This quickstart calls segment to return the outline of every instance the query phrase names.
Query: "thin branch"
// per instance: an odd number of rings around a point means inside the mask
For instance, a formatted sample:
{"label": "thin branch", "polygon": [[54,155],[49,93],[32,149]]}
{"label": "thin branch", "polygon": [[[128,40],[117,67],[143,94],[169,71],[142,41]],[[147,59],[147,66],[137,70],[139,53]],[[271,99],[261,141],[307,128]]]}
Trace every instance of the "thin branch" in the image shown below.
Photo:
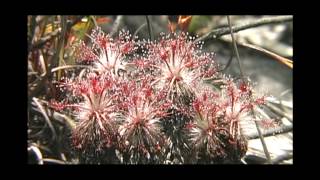
{"label": "thin branch", "polygon": [[119,15],[119,17],[118,15],[115,21],[111,32],[110,35],[112,38],[114,36],[117,31],[118,33],[118,31],[120,27],[121,22],[122,24],[123,19],[123,15]]}
{"label": "thin branch", "polygon": [[56,71],[64,69],[77,68],[88,68],[91,66],[83,65],[66,65],[64,66],[60,66],[52,69],[51,71],[52,73]]}
{"label": "thin branch", "polygon": [[139,31],[147,25],[147,23],[145,23],[141,25],[134,33],[132,37],[134,39],[136,35],[137,35]]}
{"label": "thin branch", "polygon": [[[55,30],[48,34],[47,36],[40,38],[40,40],[39,40],[32,45],[29,46],[29,51],[32,50],[38,49],[40,48],[49,41],[60,34],[61,32],[59,28]],[[81,21],[84,16],[80,16],[78,17],[72,22],[68,22],[67,26],[69,27],[66,29],[69,29],[80,21]]]}
{"label": "thin branch", "polygon": [[228,67],[230,66],[233,59],[234,54],[233,51],[232,52],[229,59],[228,60],[228,61],[224,68],[223,68],[217,71],[219,72],[227,70]]}
{"label": "thin branch", "polygon": [[[229,16],[227,16],[227,17],[229,28],[231,35],[232,41],[234,52],[236,55],[239,67],[240,72],[240,76],[243,81],[244,81],[241,63],[239,53],[237,47],[236,41],[234,37],[233,32],[234,31],[231,25],[231,21]],[[267,159],[270,164],[272,163],[271,160],[270,154],[268,150],[263,136],[262,135],[260,128],[257,122],[255,120],[255,123],[258,133],[260,140],[262,144],[265,155]],[[251,109],[254,119],[256,118],[255,113],[253,109]]]}
{"label": "thin branch", "polygon": [[[53,120],[62,124],[66,124],[65,123],[72,129],[75,129],[76,125],[74,120],[68,116],[55,111],[53,111],[51,116]],[[33,108],[34,111],[42,113],[41,112],[38,108]],[[48,102],[43,100],[45,104],[46,103],[47,104]]]}
{"label": "thin branch", "polygon": [[291,121],[292,121],[292,117],[289,116],[291,115],[289,115],[281,110],[281,109],[278,108],[274,105],[270,103],[267,103],[265,106],[269,108],[272,112],[277,114],[283,117],[285,117]]}
{"label": "thin branch", "polygon": [[33,146],[28,147],[28,151],[31,152],[33,152],[35,154],[37,163],[41,165],[43,164],[43,160],[42,159],[43,157],[41,152],[38,147],[31,145]]}
{"label": "thin branch", "polygon": [[52,136],[53,134],[52,139],[54,141],[56,139],[57,135],[55,130],[45,110],[38,100],[38,99],[34,97],[32,98],[35,103],[39,109],[42,114],[43,114],[44,118],[47,123],[49,127],[52,132]]}
{"label": "thin branch", "polygon": [[36,18],[36,25],[38,25],[42,23],[44,21],[48,19],[49,19],[50,16],[38,15]]}
{"label": "thin branch", "polygon": [[285,154],[279,156],[275,159],[273,161],[274,164],[277,164],[285,160],[288,160],[293,158],[293,155],[289,153],[285,153]]}
{"label": "thin branch", "polygon": [[237,44],[251,49],[252,49],[256,50],[265,54],[269,56],[283,64],[284,64],[288,67],[292,69],[293,67],[293,61],[289,59],[283,57],[277,54],[263,48],[255,45],[244,43],[239,43]]}
{"label": "thin branch", "polygon": [[152,42],[154,38],[153,36],[153,32],[152,25],[148,16],[146,16],[146,19],[148,27],[149,37]]}
{"label": "thin branch", "polygon": [[266,100],[268,102],[279,106],[291,109],[293,109],[293,107],[292,102],[285,101],[281,100],[276,100],[269,97],[267,97]]}
{"label": "thin branch", "polygon": [[257,155],[251,154],[247,154],[249,155],[245,155],[243,159],[244,159],[244,161],[248,164],[265,164],[265,163],[267,160],[263,157]]}
{"label": "thin branch", "polygon": [[64,120],[72,130],[75,129],[76,125],[73,119],[72,119],[66,115],[56,112],[55,113],[54,111],[52,116],[55,117],[53,118],[57,120],[63,118],[61,119],[65,119]]}
{"label": "thin branch", "polygon": [[248,165],[247,164],[247,162],[243,159],[239,160],[244,164]]}
{"label": "thin branch", "polygon": [[31,47],[33,39],[34,39],[34,35],[36,27],[36,16],[31,16],[30,24],[29,29],[30,33],[29,31],[28,38],[28,47]]}
{"label": "thin branch", "polygon": [[98,26],[95,16],[89,16],[89,17],[93,23],[96,28]]}
{"label": "thin branch", "polygon": [[[263,137],[267,137],[272,136],[279,134],[283,134],[285,133],[292,132],[293,128],[293,125],[286,125],[276,128],[264,131],[262,134]],[[255,139],[259,138],[259,134],[257,133],[252,133],[246,136],[248,140]]]}
{"label": "thin branch", "polygon": [[236,55],[237,60],[238,62],[240,73],[241,78],[245,77],[243,75],[242,67],[241,65],[239,53],[237,47],[236,41],[233,34],[233,31],[230,18],[231,17],[227,16],[228,23],[231,34],[232,41],[234,52]]}
{"label": "thin branch", "polygon": [[43,161],[44,163],[55,164],[66,164],[66,162],[60,160],[48,158],[44,158]]}
{"label": "thin branch", "polygon": [[[263,48],[252,44],[237,42],[238,45],[248,48],[253,49],[261,53],[265,54],[274,59],[285,65],[291,69],[293,68],[293,61],[284,57],[281,56],[275,53]],[[233,42],[228,39],[225,39],[219,38],[225,42],[231,43]]]}
{"label": "thin branch", "polygon": [[[279,23],[283,22],[292,21],[294,17],[290,16],[275,16],[277,17],[264,18],[254,21],[250,22],[240,25],[236,25],[232,27],[233,32],[239,32],[239,31],[251,28],[269,24]],[[195,40],[195,42],[202,41],[203,41],[209,38],[217,38],[223,35],[230,34],[231,32],[229,28],[225,27],[223,28],[221,28],[213,30],[199,38]]]}
{"label": "thin branch", "polygon": [[[60,65],[60,61],[61,63],[63,60],[64,51],[65,37],[67,30],[67,20],[65,16],[61,16],[61,33],[59,37],[58,38],[58,42],[57,49],[52,59],[51,65],[50,66],[48,70],[48,72],[51,72],[51,69]],[[48,79],[51,80],[52,74],[50,73],[48,73]],[[58,73],[58,78],[59,76],[59,71]]]}
{"label": "thin branch", "polygon": [[62,116],[65,120],[69,126],[72,130],[76,128],[76,124],[75,121],[68,116],[66,115],[62,115]]}
{"label": "thin branch", "polygon": [[[268,161],[268,163],[272,164],[272,163],[269,151],[268,151],[264,138],[264,136],[263,136],[257,121],[254,121],[255,123],[258,134],[258,138],[259,137],[262,144],[263,149],[266,157]],[[252,108],[252,113],[255,120],[256,118],[255,113],[253,109]]]}
{"label": "thin branch", "polygon": [[37,81],[37,85],[35,85],[35,87],[30,89],[30,91],[28,91],[28,96],[31,97],[27,99],[29,99],[28,102],[32,101],[31,100],[30,98],[34,96],[40,91],[48,77],[49,72],[48,74],[47,72],[44,76],[40,76],[40,78],[38,82]]}
{"label": "thin branch", "polygon": [[59,35],[60,34],[60,30],[59,28],[54,31],[48,34],[47,36],[40,38],[40,40],[39,40],[33,44],[34,45],[29,46],[29,51],[34,50],[40,48],[45,44],[55,37]]}

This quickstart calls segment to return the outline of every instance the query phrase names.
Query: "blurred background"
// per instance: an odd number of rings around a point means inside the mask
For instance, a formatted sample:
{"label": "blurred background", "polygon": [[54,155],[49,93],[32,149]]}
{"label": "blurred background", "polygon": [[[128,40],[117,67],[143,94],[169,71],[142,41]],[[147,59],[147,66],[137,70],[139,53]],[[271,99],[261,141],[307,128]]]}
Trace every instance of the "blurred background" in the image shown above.
{"label": "blurred background", "polygon": [[[157,39],[161,33],[178,32],[184,31],[204,42],[203,47],[204,51],[216,53],[216,59],[221,65],[222,72],[239,78],[239,67],[233,47],[227,16],[168,15],[158,16],[58,16],[28,16],[28,58],[28,145],[29,163],[44,164],[77,164],[78,160],[72,153],[68,137],[73,126],[74,122],[64,115],[48,110],[45,105],[48,100],[59,96],[51,81],[60,80],[64,73],[59,67],[76,65],[72,45],[80,40],[88,40],[87,36],[95,26],[100,26],[102,30],[114,37],[118,35],[119,30],[127,30],[141,40],[146,39]],[[255,83],[255,93],[268,95],[268,102],[266,107],[262,109],[264,116],[278,121],[282,126],[263,131],[265,143],[273,163],[278,164],[292,164],[293,140],[292,127],[293,123],[292,110],[292,80],[293,58],[293,40],[292,36],[293,30],[293,21],[292,16],[257,16],[248,15],[244,16],[230,16],[230,25],[234,27],[234,34],[241,61],[243,74]],[[250,164],[260,164],[268,162],[254,123],[245,125],[248,126],[246,133],[250,137],[248,154],[243,158],[243,163]]]}

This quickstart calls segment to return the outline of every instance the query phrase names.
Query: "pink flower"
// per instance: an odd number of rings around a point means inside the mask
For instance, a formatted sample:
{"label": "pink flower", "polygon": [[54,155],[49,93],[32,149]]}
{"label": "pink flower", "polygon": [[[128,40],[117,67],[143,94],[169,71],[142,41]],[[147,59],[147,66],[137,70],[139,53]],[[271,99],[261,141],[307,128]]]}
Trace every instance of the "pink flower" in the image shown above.
{"label": "pink flower", "polygon": [[130,93],[128,97],[126,97],[125,104],[126,104],[118,117],[118,120],[123,123],[119,127],[118,131],[122,142],[125,142],[125,147],[122,152],[126,153],[133,154],[137,152],[141,154],[141,158],[149,159],[155,156],[155,155],[164,145],[163,143],[164,139],[161,130],[160,119],[166,116],[168,107],[171,106],[170,103],[166,102],[165,99],[159,99],[159,95],[154,92],[155,90],[149,85],[147,81],[143,81],[140,83],[131,83],[137,85],[134,87],[131,86]]}
{"label": "pink flower", "polygon": [[202,84],[197,88],[196,97],[192,104],[192,116],[194,121],[193,126],[189,126],[191,146],[195,148],[200,156],[204,157],[210,157],[214,159],[219,157],[228,158],[241,158],[245,153],[247,149],[247,143],[241,130],[240,121],[243,121],[248,115],[249,117],[248,111],[255,107],[254,106],[259,105],[263,102],[262,98],[255,98],[252,94],[252,87],[248,84],[239,83],[239,86],[231,79],[226,79],[226,84],[221,90],[215,91],[211,88]]}
{"label": "pink flower", "polygon": [[[113,90],[115,87],[116,81],[108,74],[99,75],[95,73],[88,73],[81,78],[67,79],[59,85],[72,93],[75,99],[75,103],[66,105],[64,106],[72,109],[74,117],[78,120],[78,122],[72,136],[74,146],[78,149],[85,151],[91,146],[95,147],[97,151],[102,151],[104,148],[112,146],[116,141],[117,131],[117,127],[115,119],[115,112],[118,108],[114,100],[117,95]],[[59,107],[57,103],[54,103]]]}
{"label": "pink flower", "polygon": [[110,36],[105,34],[100,28],[94,29],[89,37],[90,37],[92,44],[89,48],[84,42],[80,42],[76,50],[76,57],[81,61],[92,61],[94,70],[100,72],[100,73],[107,72],[111,73],[112,76],[118,76],[120,70],[125,70],[126,59],[126,55],[133,52],[136,48],[135,46],[135,42],[131,39],[131,35],[127,32],[120,32],[119,37],[115,40],[110,37]]}
{"label": "pink flower", "polygon": [[211,158],[216,157],[222,157],[226,156],[225,148],[227,147],[228,140],[230,137],[230,133],[228,127],[228,122],[224,120],[223,111],[224,107],[214,102],[219,102],[218,98],[216,93],[207,89],[202,92],[193,102],[193,116],[194,124],[189,131],[190,131],[190,136],[191,146],[196,149],[199,153],[205,150],[205,154]]}
{"label": "pink flower", "polygon": [[226,92],[224,96],[224,103],[227,105],[225,111],[226,120],[230,123],[230,132],[234,140],[239,139],[242,133],[241,132],[240,121],[244,120],[246,116],[249,116],[248,112],[251,112],[255,106],[260,105],[264,103],[263,99],[265,98],[263,97],[258,97],[258,98],[253,95],[253,91],[252,88],[248,82],[243,82],[242,80],[238,86],[232,79],[229,79],[227,84],[225,88]]}
{"label": "pink flower", "polygon": [[159,89],[167,91],[168,97],[171,100],[177,100],[181,102],[184,99],[192,99],[194,90],[194,83],[204,77],[214,74],[214,66],[212,59],[212,55],[204,53],[200,54],[200,49],[199,45],[194,43],[192,38],[187,35],[182,33],[181,35],[176,35],[172,38],[167,37],[163,37],[159,42],[150,43],[147,45],[149,52],[149,61],[153,62],[154,72],[155,70],[155,79],[153,83],[157,89]]}

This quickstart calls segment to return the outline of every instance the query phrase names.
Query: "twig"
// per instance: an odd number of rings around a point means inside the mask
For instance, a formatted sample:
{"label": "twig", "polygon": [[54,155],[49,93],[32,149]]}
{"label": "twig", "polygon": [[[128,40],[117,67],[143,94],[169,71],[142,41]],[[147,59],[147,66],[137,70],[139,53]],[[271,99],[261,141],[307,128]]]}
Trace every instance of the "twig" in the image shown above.
{"label": "twig", "polygon": [[[284,107],[284,106],[288,107],[287,106],[283,104],[283,100],[282,100],[284,95],[288,94],[288,93],[293,90],[290,89],[288,89],[286,90],[280,94],[279,98],[280,104],[280,106],[281,110],[286,111]],[[291,102],[290,105],[292,104]],[[291,108],[292,110],[292,105]]]}
{"label": "twig", "polygon": [[243,159],[239,160],[244,164],[248,165],[247,164],[247,162]]}
{"label": "twig", "polygon": [[37,98],[34,97],[32,98],[35,103],[39,109],[42,114],[43,114],[44,118],[46,121],[49,127],[52,132],[52,141],[54,141],[56,139],[57,135],[55,130],[48,116],[43,107],[39,102]]}
{"label": "twig", "polygon": [[152,24],[151,24],[148,16],[146,16],[146,19],[148,27],[149,37],[152,42],[154,38],[153,36],[153,33]]}
{"label": "twig", "polygon": [[251,154],[247,154],[249,155],[245,155],[243,159],[247,164],[264,164],[267,160],[263,157],[257,155]]}
{"label": "twig", "polygon": [[[257,129],[258,134],[258,138],[259,137],[262,144],[263,149],[266,157],[268,161],[268,163],[272,164],[272,163],[269,151],[268,151],[264,138],[264,136],[263,136],[259,126],[257,122],[258,121],[254,121]],[[254,119],[256,119],[255,113],[253,109],[251,109]]]}
{"label": "twig", "polygon": [[95,26],[95,27],[99,27],[98,26],[95,16],[91,16],[88,18],[90,18]]}
{"label": "twig", "polygon": [[39,53],[39,61],[41,69],[43,73],[40,75],[43,76],[47,73],[47,70],[48,66],[46,62],[45,63],[44,54],[43,52],[40,48]]}
{"label": "twig", "polygon": [[258,46],[250,44],[244,43],[238,43],[239,45],[250,48],[251,49],[253,49],[263,53],[270,56],[271,57],[280,62],[283,64],[284,64],[288,67],[292,69],[293,67],[293,61],[289,59],[283,57],[270,51]]}
{"label": "twig", "polygon": [[[74,129],[76,125],[73,119],[69,117],[68,116],[55,111],[54,111],[51,116],[52,118],[53,116],[53,120],[55,120],[60,123],[62,123],[61,120],[62,118],[72,130],[73,129]],[[33,108],[34,111],[41,112],[38,108]],[[48,102],[44,100],[41,101],[45,104],[48,104]]]}
{"label": "twig", "polygon": [[[240,77],[244,82],[244,78],[242,70],[242,66],[241,65],[239,53],[237,48],[236,41],[233,35],[233,29],[231,25],[230,17],[228,15],[227,17],[229,28],[231,35],[232,41],[234,52],[236,55],[238,62],[240,73]],[[267,159],[270,164],[272,163],[271,160],[270,154],[268,150],[260,129],[260,128],[257,122],[255,121],[254,120],[257,129],[260,140],[262,144],[265,155]],[[254,118],[255,120],[256,118],[255,113],[253,109],[251,109],[252,114]]]}
{"label": "twig", "polygon": [[[30,44],[29,48],[29,52],[31,50],[39,49],[40,48],[49,41],[60,34],[60,30],[62,30],[58,28],[58,29],[55,30],[48,34],[47,36],[40,38],[40,40],[39,40],[32,45]],[[80,16],[78,17],[72,22],[68,22],[67,26],[67,30],[69,30],[69,29],[80,21],[81,21],[84,16]],[[46,18],[42,18],[41,21],[45,19]],[[38,24],[40,23],[38,22],[37,22]]]}
{"label": "twig", "polygon": [[37,25],[41,24],[44,20],[46,20],[51,16],[47,16],[39,15],[36,17],[36,21]]}
{"label": "twig", "polygon": [[38,147],[31,145],[33,146],[28,147],[28,151],[30,152],[30,151],[34,153],[36,157],[37,163],[41,165],[43,164],[43,160],[42,159],[43,157],[41,152]]}
{"label": "twig", "polygon": [[[236,55],[237,60],[238,62],[240,73],[240,77],[244,82],[244,75],[243,77],[242,67],[241,65],[239,53],[237,47],[236,41],[233,34],[233,29],[231,23],[230,18],[228,15],[227,17],[229,28],[231,35],[233,47],[234,52]],[[257,122],[255,120],[255,123],[258,133],[260,140],[262,144],[265,155],[267,159],[270,164],[272,163],[271,160],[270,153],[269,153],[265,142],[263,137],[259,126]],[[255,113],[253,109],[251,109],[252,113],[254,117],[254,119],[256,118]]]}
{"label": "twig", "polygon": [[292,89],[290,88],[284,91],[280,94],[280,97],[282,97],[292,91]]}
{"label": "twig", "polygon": [[48,158],[44,158],[43,161],[44,163],[57,164],[66,164],[66,162],[60,160]]}
{"label": "twig", "polygon": [[[240,25],[236,25],[232,27],[233,32],[236,32],[247,29],[260,26],[269,24],[278,23],[289,21],[292,21],[293,17],[291,16],[275,16],[277,17],[264,18],[254,21],[250,22]],[[230,29],[225,27],[223,28],[221,28],[213,30],[199,38],[195,40],[195,42],[202,41],[212,37],[215,38],[217,38],[223,35],[225,35],[231,33]]]}
{"label": "twig", "polygon": [[52,73],[56,71],[64,69],[77,68],[89,68],[89,66],[85,65],[66,65],[64,66],[60,66],[52,69],[51,71]]}
{"label": "twig", "polygon": [[28,100],[29,98],[28,102],[32,101],[31,100],[30,98],[34,96],[41,90],[41,88],[43,85],[45,81],[48,77],[49,72],[48,74],[47,72],[44,76],[40,76],[40,78],[38,82],[37,83],[37,84],[34,89],[30,89],[30,91],[28,91],[28,96],[29,96]]}
{"label": "twig", "polygon": [[132,37],[134,40],[135,37],[141,29],[147,25],[147,23],[145,23],[141,25],[134,33]]}
{"label": "twig", "polygon": [[242,67],[240,62],[240,58],[237,47],[236,41],[233,34],[233,31],[231,23],[230,18],[231,17],[227,16],[228,23],[231,34],[232,41],[234,52],[236,55],[237,60],[238,62],[240,73],[241,78],[243,78],[243,74]]}
{"label": "twig", "polygon": [[291,117],[287,114],[285,113],[281,110],[277,108],[277,107],[270,103],[267,103],[265,106],[267,107],[273,112],[277,114],[287,118],[291,121],[292,121],[292,117]]}
{"label": "twig", "polygon": [[293,109],[293,106],[291,102],[280,100],[282,99],[278,100],[277,100],[271,97],[266,97],[266,101],[270,103],[286,107],[286,108]]}
{"label": "twig", "polygon": [[41,40],[39,40],[33,44],[34,45],[29,46],[29,51],[34,50],[40,48],[49,41],[60,34],[60,30],[59,28],[57,29],[46,36],[41,38],[39,39]]}
{"label": "twig", "polygon": [[110,35],[112,38],[114,36],[116,32],[118,32],[120,25],[123,19],[123,15],[119,15],[119,17],[118,15],[115,21],[111,32]]}
{"label": "twig", "polygon": [[274,164],[277,164],[285,160],[288,160],[293,158],[293,155],[288,153],[286,153],[284,154],[279,156],[275,159],[273,161]]}
{"label": "twig", "polygon": [[54,119],[59,120],[57,119],[63,118],[64,120],[72,130],[75,129],[76,124],[75,124],[74,120],[69,117],[66,115],[56,112],[54,112],[53,115]]}
{"label": "twig", "polygon": [[227,63],[223,69],[218,70],[218,72],[224,71],[230,66],[233,59],[234,54],[232,50],[231,56],[230,54],[230,58],[229,58]]}
{"label": "twig", "polygon": [[28,47],[30,48],[32,44],[32,42],[34,38],[34,34],[36,27],[36,16],[31,16],[30,24],[29,29],[30,33],[27,35],[29,35],[28,38]]}
{"label": "twig", "polygon": [[[57,66],[57,65],[59,66],[61,61],[63,61],[64,48],[65,40],[65,35],[67,31],[67,21],[65,16],[61,16],[61,33],[58,39],[58,43],[57,50],[54,55],[52,59],[51,65],[50,66],[48,70],[48,72],[51,72],[51,69]],[[50,73],[48,73],[48,79],[51,80],[52,74]],[[58,71],[58,79],[60,75],[59,75],[60,73]]]}
{"label": "twig", "polygon": [[[262,133],[263,138],[264,137],[273,136],[278,134],[282,134],[290,132],[293,130],[293,125],[286,125],[276,128],[268,130]],[[248,140],[255,139],[259,138],[259,134],[257,133],[254,133],[250,134],[246,136]]]}

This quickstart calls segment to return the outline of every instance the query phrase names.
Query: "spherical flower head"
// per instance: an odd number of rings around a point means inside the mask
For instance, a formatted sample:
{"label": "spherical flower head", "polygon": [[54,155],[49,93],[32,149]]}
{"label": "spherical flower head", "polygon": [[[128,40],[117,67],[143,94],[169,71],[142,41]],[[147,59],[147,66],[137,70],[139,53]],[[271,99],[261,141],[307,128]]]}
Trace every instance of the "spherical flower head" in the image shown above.
{"label": "spherical flower head", "polygon": [[264,97],[256,97],[253,91],[253,87],[249,80],[243,79],[238,82],[231,78],[226,78],[225,84],[221,91],[221,99],[220,103],[222,108],[224,120],[228,125],[227,128],[230,134],[229,142],[226,150],[228,153],[228,158],[232,160],[238,160],[246,154],[247,148],[247,142],[244,131],[243,125],[247,124],[247,120],[254,120],[251,115],[251,114],[255,107],[264,104]]}
{"label": "spherical flower head", "polygon": [[190,140],[191,144],[195,149],[199,156],[201,161],[207,157],[211,158],[214,162],[220,159],[238,160],[247,152],[247,142],[242,131],[240,122],[244,121],[248,119],[249,113],[254,107],[263,103],[263,97],[255,98],[252,93],[253,92],[251,84],[247,81],[243,81],[237,82],[230,78],[224,78],[224,84],[220,90],[214,90],[207,85],[201,84],[197,85],[196,97],[192,104],[193,116],[194,122],[187,126],[190,130]]}
{"label": "spherical flower head", "polygon": [[228,127],[228,122],[225,121],[223,115],[223,108],[216,102],[219,102],[219,94],[216,93],[209,89],[207,89],[202,91],[202,93],[198,95],[192,104],[192,110],[191,114],[193,115],[193,123],[187,125],[187,129],[189,129],[190,135],[190,141],[191,147],[195,150],[197,154],[199,159],[203,159],[212,160],[219,158],[224,158],[227,156],[227,152],[225,151],[230,135]]}
{"label": "spherical flower head", "polygon": [[100,27],[96,27],[92,32],[90,36],[89,35],[92,45],[90,46],[86,45],[82,40],[76,48],[76,56],[79,61],[86,61],[93,62],[93,69],[100,73],[109,72],[113,76],[119,76],[121,70],[125,72],[125,67],[127,55],[131,53],[136,49],[134,40],[131,39],[131,35],[127,32],[120,30],[119,37],[115,40],[108,35],[103,32]]}
{"label": "spherical flower head", "polygon": [[202,53],[200,45],[193,42],[194,38],[191,37],[186,34],[182,33],[178,35],[173,35],[173,37],[168,36],[166,37],[163,36],[159,42],[155,42],[148,44],[149,53],[149,57],[150,61],[154,62],[155,79],[153,83],[157,89],[166,90],[169,99],[176,101],[179,103],[188,104],[194,95],[194,83],[204,77],[211,76],[215,74],[214,68],[212,54]]}
{"label": "spherical flower head", "polygon": [[138,84],[135,81],[136,87],[132,88],[130,93],[126,100],[123,113],[119,116],[122,123],[120,126],[118,131],[122,142],[124,143],[124,149],[122,149],[123,153],[129,156],[128,162],[133,163],[141,163],[153,161],[157,158],[157,154],[159,154],[164,145],[161,131],[161,127],[159,121],[162,117],[166,116],[166,110],[170,104],[163,101],[154,91],[147,81],[145,81]]}
{"label": "spherical flower head", "polygon": [[[115,81],[110,74],[98,74],[90,72],[81,77],[70,79],[65,78],[64,82],[60,82],[60,86],[72,96],[74,101],[73,103],[63,106],[70,109],[73,115],[78,122],[72,134],[73,145],[76,149],[85,154],[90,153],[100,152],[107,148],[109,148],[116,145],[117,131],[117,124],[114,117],[117,106],[114,101],[114,100],[117,95],[113,90],[115,86]],[[57,102],[53,103],[54,107],[58,107],[61,109],[62,105]]]}
{"label": "spherical flower head", "polygon": [[256,97],[253,93],[253,88],[249,80],[246,81],[242,80],[236,83],[233,79],[229,78],[226,82],[227,82],[222,91],[223,103],[225,108],[225,112],[224,110],[226,120],[230,123],[230,131],[232,136],[235,140],[241,137],[243,133],[241,128],[240,123],[247,120],[249,115],[253,109],[257,106],[264,104],[264,96],[260,97]]}

